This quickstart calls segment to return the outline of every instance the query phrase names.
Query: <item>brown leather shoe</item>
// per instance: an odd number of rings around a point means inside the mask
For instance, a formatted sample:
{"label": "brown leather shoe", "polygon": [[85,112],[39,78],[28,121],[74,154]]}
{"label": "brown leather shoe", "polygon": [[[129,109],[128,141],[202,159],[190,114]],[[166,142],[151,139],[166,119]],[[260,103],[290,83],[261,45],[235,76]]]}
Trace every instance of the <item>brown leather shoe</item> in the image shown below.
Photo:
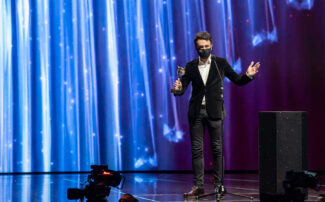
{"label": "brown leather shoe", "polygon": [[184,193],[184,198],[190,197],[194,197],[204,194],[204,188],[200,188],[196,186],[194,186],[190,192],[186,193]]}

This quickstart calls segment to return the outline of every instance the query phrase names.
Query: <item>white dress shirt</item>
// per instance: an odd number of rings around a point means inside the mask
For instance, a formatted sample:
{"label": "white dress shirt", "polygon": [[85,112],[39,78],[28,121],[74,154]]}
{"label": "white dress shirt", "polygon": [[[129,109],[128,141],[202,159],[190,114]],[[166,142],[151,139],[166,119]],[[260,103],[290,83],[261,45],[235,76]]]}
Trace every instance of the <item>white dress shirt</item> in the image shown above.
{"label": "white dress shirt", "polygon": [[[209,72],[211,65],[211,55],[210,55],[207,61],[205,62],[207,63],[203,63],[200,59],[199,57],[199,62],[198,67],[202,80],[205,86],[207,81],[207,80],[209,73]],[[202,100],[202,105],[205,105],[206,104],[205,95]]]}

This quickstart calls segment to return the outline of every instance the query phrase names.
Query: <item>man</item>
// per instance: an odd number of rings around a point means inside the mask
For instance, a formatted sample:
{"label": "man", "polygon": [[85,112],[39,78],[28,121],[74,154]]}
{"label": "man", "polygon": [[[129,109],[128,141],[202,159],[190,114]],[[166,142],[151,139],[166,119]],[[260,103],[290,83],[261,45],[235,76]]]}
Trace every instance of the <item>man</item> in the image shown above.
{"label": "man", "polygon": [[212,45],[212,36],[207,32],[198,32],[194,40],[194,44],[199,56],[198,58],[186,64],[185,73],[180,80],[175,81],[174,86],[175,91],[174,95],[179,96],[183,94],[191,81],[192,83],[192,95],[189,104],[188,116],[190,129],[192,160],[192,165],[194,173],[194,186],[190,192],[184,194],[184,197],[195,196],[204,194],[203,182],[204,174],[203,143],[204,130],[207,128],[210,136],[210,140],[213,157],[213,170],[215,191],[222,195],[226,192],[223,183],[223,126],[223,120],[225,116],[223,92],[223,83],[225,75],[233,82],[238,85],[244,85],[251,81],[259,69],[260,63],[251,62],[245,74],[239,75],[235,72],[225,59],[211,55]]}

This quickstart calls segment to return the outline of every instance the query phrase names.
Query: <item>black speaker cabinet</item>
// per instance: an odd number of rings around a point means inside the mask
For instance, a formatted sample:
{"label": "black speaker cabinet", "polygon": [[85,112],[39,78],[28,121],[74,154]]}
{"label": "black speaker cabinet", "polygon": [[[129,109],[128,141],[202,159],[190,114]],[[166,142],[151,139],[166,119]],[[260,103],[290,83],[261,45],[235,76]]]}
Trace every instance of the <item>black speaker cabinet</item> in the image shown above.
{"label": "black speaker cabinet", "polygon": [[266,193],[269,194],[277,194],[284,193],[283,182],[287,171],[292,170],[298,171],[301,170],[307,170],[307,112],[297,111],[269,111],[265,112],[259,112],[259,172],[260,196]]}

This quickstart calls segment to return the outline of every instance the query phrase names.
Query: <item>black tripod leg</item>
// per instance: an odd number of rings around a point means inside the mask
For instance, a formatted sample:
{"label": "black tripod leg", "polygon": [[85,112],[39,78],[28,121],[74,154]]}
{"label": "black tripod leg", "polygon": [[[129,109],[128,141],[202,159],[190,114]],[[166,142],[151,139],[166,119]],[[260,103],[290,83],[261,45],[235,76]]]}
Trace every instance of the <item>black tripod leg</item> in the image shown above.
{"label": "black tripod leg", "polygon": [[200,195],[199,194],[198,198],[202,198],[214,195],[217,195],[217,193],[215,192],[212,193]]}
{"label": "black tripod leg", "polygon": [[228,192],[225,194],[227,194],[240,197],[247,198],[251,200],[255,199],[254,198],[254,197],[240,194],[237,194]]}

